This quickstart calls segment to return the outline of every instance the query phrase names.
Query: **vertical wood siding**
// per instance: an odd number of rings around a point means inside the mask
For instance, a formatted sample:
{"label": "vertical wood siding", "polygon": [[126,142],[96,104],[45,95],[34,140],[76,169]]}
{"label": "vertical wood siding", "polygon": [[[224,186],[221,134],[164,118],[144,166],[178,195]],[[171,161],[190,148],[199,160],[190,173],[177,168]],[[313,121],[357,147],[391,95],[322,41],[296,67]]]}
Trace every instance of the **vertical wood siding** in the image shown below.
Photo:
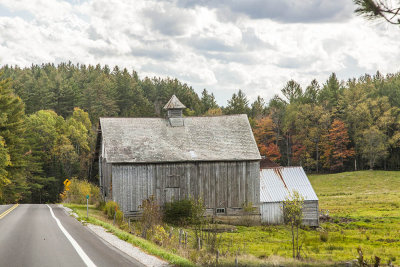
{"label": "vertical wood siding", "polygon": [[247,162],[201,162],[179,163],[147,164],[113,164],[112,169],[112,191],[113,200],[119,203],[119,204],[124,213],[139,211],[142,200],[149,198],[152,194],[156,197],[160,205],[173,199],[179,200],[191,197],[197,199],[201,197],[208,209],[225,208],[229,216],[230,210],[241,208],[244,202],[252,202],[255,207],[259,205],[259,161],[249,161]]}
{"label": "vertical wood siding", "polygon": [[283,215],[283,209],[282,211],[283,203],[281,202],[268,202],[266,203],[262,203],[260,207],[261,217],[261,222],[264,224],[281,224],[284,222]]}
{"label": "vertical wood siding", "polygon": [[[282,208],[283,204],[282,202],[265,202],[260,205],[261,218],[261,222],[267,224],[282,224],[284,221],[283,216],[283,212]],[[318,226],[319,224],[318,201],[308,201],[304,201],[303,214],[303,224],[310,226]]]}

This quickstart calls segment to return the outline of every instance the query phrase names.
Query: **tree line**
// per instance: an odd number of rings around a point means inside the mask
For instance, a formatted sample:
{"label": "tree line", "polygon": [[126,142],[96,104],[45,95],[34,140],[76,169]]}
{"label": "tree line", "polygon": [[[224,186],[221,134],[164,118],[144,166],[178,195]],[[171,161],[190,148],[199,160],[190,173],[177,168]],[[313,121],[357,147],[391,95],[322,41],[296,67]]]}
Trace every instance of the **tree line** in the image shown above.
{"label": "tree line", "polygon": [[108,66],[62,63],[58,65],[50,64],[35,65],[25,68],[5,65],[0,68],[0,202],[53,202],[58,200],[64,179],[73,177],[82,178],[95,177],[97,172],[93,167],[94,150],[99,117],[109,116],[128,117],[165,117],[162,107],[174,93],[186,105],[185,116],[214,116],[247,113],[261,154],[284,166],[301,165],[308,171],[326,172],[373,168],[399,170],[400,150],[400,73],[382,76],[379,72],[372,76],[366,75],[343,82],[333,74],[321,86],[315,79],[304,89],[296,81],[290,80],[281,90],[282,95],[274,95],[268,103],[260,95],[252,104],[242,90],[235,92],[224,107],[218,105],[213,94],[204,89],[199,97],[192,87],[175,79],[157,77],[140,79],[135,71],[115,67],[111,70]]}

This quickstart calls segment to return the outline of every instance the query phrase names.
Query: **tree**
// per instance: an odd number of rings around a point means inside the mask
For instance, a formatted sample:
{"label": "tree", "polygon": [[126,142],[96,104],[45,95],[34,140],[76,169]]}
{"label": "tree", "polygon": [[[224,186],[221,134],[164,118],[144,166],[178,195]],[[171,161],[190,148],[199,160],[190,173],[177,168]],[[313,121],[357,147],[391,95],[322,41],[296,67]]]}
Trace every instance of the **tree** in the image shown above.
{"label": "tree", "polygon": [[246,96],[243,92],[242,90],[239,90],[237,94],[235,93],[233,94],[231,99],[229,101],[228,99],[228,104],[226,108],[225,109],[225,113],[228,114],[249,114],[250,110],[249,106],[249,102]]}
{"label": "tree", "polygon": [[393,2],[395,1],[372,0],[353,0],[354,4],[358,6],[355,10],[355,14],[366,17],[368,19],[382,19],[386,21],[391,24],[400,25],[400,4],[399,0],[397,7]]}
{"label": "tree", "polygon": [[317,103],[319,93],[320,89],[320,86],[316,80],[314,79],[306,89],[303,96],[303,102],[306,103],[312,104],[313,103]]}
{"label": "tree", "polygon": [[376,126],[366,129],[363,133],[363,137],[361,149],[362,155],[367,160],[371,170],[373,169],[377,161],[387,156],[387,149],[388,145],[385,134],[379,130]]}
{"label": "tree", "polygon": [[330,127],[329,132],[325,137],[326,141],[323,146],[324,150],[323,157],[325,167],[331,170],[337,170],[342,169],[346,160],[351,157],[355,155],[354,149],[348,147],[350,141],[347,129],[345,125],[341,120],[335,119],[332,123]]}
{"label": "tree", "polygon": [[257,96],[257,99],[252,103],[251,108],[251,117],[254,119],[260,119],[265,113],[265,102],[263,98],[259,96]]}
{"label": "tree", "polygon": [[206,89],[205,88],[202,92],[202,96],[200,100],[201,104],[201,113],[204,114],[211,109],[217,109],[218,107],[214,96],[212,92],[210,95]]}
{"label": "tree", "polygon": [[2,190],[6,185],[10,183],[10,181],[8,178],[8,174],[6,169],[11,163],[7,148],[5,147],[5,143],[4,139],[0,136],[0,200],[2,197]]}
{"label": "tree", "polygon": [[325,84],[324,84],[322,89],[319,92],[318,98],[319,102],[329,109],[332,110],[332,108],[337,106],[339,99],[339,98],[343,91],[343,87],[337,78],[336,74],[332,73]]}
{"label": "tree", "polygon": [[283,202],[283,208],[284,220],[285,224],[289,225],[291,230],[292,244],[292,252],[293,258],[300,258],[299,234],[299,228],[302,223],[303,214],[302,210],[304,202],[304,198],[298,191],[292,190]]}
{"label": "tree", "polygon": [[271,118],[267,116],[256,121],[256,126],[253,131],[261,155],[264,156],[273,161],[277,161],[280,159],[281,155],[279,148],[277,144],[276,135],[274,131],[275,126]]}
{"label": "tree", "polygon": [[288,103],[293,103],[302,99],[303,93],[301,86],[296,82],[293,80],[289,80],[291,81],[288,81],[284,88],[281,91],[282,93],[288,101]]}
{"label": "tree", "polygon": [[0,175],[2,178],[0,181],[0,202],[10,203],[14,203],[22,199],[26,190],[26,159],[25,155],[26,151],[26,144],[23,136],[25,131],[24,122],[24,105],[21,99],[14,94],[11,88],[11,79],[4,79],[0,73],[0,157],[3,159],[0,159]]}

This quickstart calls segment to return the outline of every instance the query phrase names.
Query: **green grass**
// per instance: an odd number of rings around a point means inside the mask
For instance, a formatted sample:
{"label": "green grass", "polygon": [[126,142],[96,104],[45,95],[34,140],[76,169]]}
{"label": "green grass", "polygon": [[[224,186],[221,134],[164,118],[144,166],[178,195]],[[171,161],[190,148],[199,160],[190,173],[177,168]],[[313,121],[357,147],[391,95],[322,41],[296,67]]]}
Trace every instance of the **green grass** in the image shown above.
{"label": "green grass", "polygon": [[78,219],[82,221],[83,220],[89,223],[101,226],[109,231],[115,235],[122,240],[126,241],[144,250],[145,252],[163,259],[170,263],[178,266],[191,267],[196,265],[186,259],[180,256],[174,254],[149,241],[124,231],[113,225],[111,221],[107,219],[102,213],[102,212],[96,209],[92,206],[90,206],[89,213],[89,220],[86,219],[86,205],[68,204],[63,204],[63,205],[72,209],[79,217]]}
{"label": "green grass", "polygon": [[[362,247],[366,259],[370,261],[375,255],[380,257],[383,264],[387,264],[389,260],[396,265],[400,265],[400,172],[378,171],[360,171],[325,175],[309,175],[310,180],[319,198],[320,209],[329,210],[332,221],[321,223],[321,229],[305,229],[301,231],[301,240],[305,261],[301,262],[291,260],[291,237],[288,228],[282,225],[278,226],[258,226],[250,227],[238,226],[235,232],[221,234],[219,247],[222,265],[232,266],[234,259],[234,255],[239,254],[239,262],[248,266],[265,266],[274,265],[297,266],[313,266],[332,265],[357,259],[357,248]],[[96,215],[99,211],[93,210],[90,222],[104,227],[121,238],[137,246],[174,264],[181,266],[194,266],[191,262],[168,251],[150,242],[122,231],[113,226],[111,221],[107,221],[104,216]],[[86,209],[79,205],[67,205],[76,211],[82,217],[86,216]]]}
{"label": "green grass", "polygon": [[[357,248],[362,247],[365,257],[369,260],[375,255],[380,257],[385,265],[390,260],[396,265],[400,265],[400,172],[376,171],[360,171],[326,175],[309,175],[310,180],[319,198],[320,209],[329,210],[332,222],[321,223],[321,228],[325,230],[325,234],[319,230],[309,229],[302,231],[303,256],[313,262],[344,262],[357,258]],[[261,259],[267,259],[274,256],[291,257],[290,236],[288,229],[284,226],[258,226],[256,227],[238,227],[237,233],[225,233],[222,238],[223,242],[222,250],[233,251],[238,250],[255,256]]]}

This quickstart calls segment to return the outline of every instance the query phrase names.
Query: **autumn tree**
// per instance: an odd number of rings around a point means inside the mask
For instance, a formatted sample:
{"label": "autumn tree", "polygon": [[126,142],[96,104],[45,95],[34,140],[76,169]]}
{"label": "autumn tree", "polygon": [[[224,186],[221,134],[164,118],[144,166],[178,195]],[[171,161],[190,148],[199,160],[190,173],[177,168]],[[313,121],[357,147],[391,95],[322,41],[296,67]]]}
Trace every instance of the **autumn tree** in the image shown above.
{"label": "autumn tree", "polygon": [[256,126],[254,130],[254,135],[261,155],[264,156],[273,161],[278,161],[281,156],[277,142],[276,135],[274,131],[275,127],[274,123],[270,117],[267,116],[256,121]]}
{"label": "autumn tree", "polygon": [[325,137],[325,141],[323,147],[324,150],[322,158],[324,162],[324,167],[325,167],[331,170],[339,170],[344,168],[344,162],[354,155],[355,153],[353,148],[349,148],[350,140],[348,135],[348,131],[343,121],[336,119],[335,118],[330,127],[329,132]]}

